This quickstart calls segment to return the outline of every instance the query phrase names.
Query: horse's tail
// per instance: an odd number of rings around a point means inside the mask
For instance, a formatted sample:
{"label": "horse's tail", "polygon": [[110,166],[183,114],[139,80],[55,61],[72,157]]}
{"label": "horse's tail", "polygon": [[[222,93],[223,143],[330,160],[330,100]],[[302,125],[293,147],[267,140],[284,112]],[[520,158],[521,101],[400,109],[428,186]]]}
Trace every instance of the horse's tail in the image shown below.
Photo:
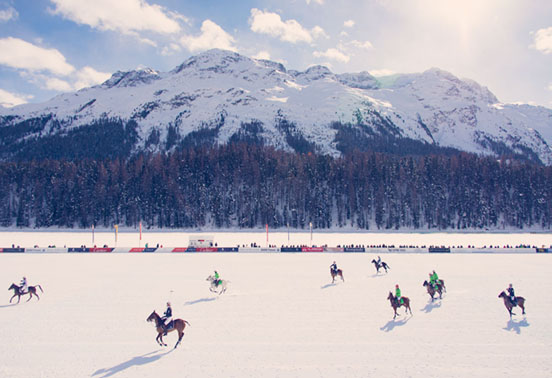
{"label": "horse's tail", "polygon": [[41,286],[42,285],[36,285],[39,289],[40,287],[41,292],[43,293],[44,292]]}
{"label": "horse's tail", "polygon": [[188,321],[184,320],[184,324],[185,322],[188,326],[192,326],[191,325]]}

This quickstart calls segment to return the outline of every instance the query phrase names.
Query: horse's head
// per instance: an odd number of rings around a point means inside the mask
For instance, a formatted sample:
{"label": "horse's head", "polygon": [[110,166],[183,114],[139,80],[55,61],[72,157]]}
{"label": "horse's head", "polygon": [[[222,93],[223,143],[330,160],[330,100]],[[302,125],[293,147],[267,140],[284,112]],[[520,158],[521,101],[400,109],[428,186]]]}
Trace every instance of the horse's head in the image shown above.
{"label": "horse's head", "polygon": [[213,281],[214,279],[215,278],[211,275],[209,275],[206,279],[206,281]]}
{"label": "horse's head", "polygon": [[8,290],[13,290],[11,289],[17,290],[18,288],[18,286],[13,283],[12,283]]}
{"label": "horse's head", "polygon": [[427,280],[424,280],[423,285],[424,286],[428,286],[428,284]]}
{"label": "horse's head", "polygon": [[393,295],[390,291],[389,294],[387,298],[389,300],[390,300],[394,299]]}
{"label": "horse's head", "polygon": [[155,310],[148,316],[149,317],[145,320],[149,322],[154,321],[159,318],[159,316],[156,312]]}
{"label": "horse's head", "polygon": [[506,295],[504,291],[502,291],[498,296],[498,298],[504,297],[502,298],[506,297]]}

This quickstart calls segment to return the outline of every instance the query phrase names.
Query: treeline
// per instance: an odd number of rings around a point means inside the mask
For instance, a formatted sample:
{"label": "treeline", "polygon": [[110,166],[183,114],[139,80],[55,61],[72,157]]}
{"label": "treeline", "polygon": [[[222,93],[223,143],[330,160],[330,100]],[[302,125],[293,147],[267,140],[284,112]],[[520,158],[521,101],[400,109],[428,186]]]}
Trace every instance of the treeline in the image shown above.
{"label": "treeline", "polygon": [[198,146],[168,154],[140,155],[131,157],[100,160],[49,160],[8,162],[0,163],[0,226],[35,227],[110,227],[114,224],[135,227],[141,221],[145,227],[174,228],[219,227],[257,228],[268,224],[272,228],[308,228],[310,222],[318,229],[349,227],[364,229],[486,229],[518,228],[535,227],[550,229],[552,221],[552,168],[527,162],[481,157],[466,153],[417,157],[403,157],[381,153],[357,151],[340,158],[311,154],[289,153],[267,147],[236,143],[217,147]]}

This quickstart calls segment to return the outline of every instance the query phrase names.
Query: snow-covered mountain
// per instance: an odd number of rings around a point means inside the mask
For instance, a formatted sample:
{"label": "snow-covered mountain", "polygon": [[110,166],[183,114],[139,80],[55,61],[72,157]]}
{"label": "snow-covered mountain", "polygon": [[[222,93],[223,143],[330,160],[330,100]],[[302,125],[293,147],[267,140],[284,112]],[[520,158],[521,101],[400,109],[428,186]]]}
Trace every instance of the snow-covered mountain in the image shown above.
{"label": "snow-covered mountain", "polygon": [[101,85],[62,95],[40,104],[27,104],[11,108],[0,108],[0,131],[19,126],[19,133],[11,139],[15,142],[59,134],[106,119],[118,119],[125,122],[134,121],[137,135],[132,151],[174,149],[175,143],[167,143],[172,129],[172,138],[181,139],[194,132],[209,129],[214,143],[225,144],[238,134],[251,133],[265,144],[292,151],[297,149],[290,137],[309,143],[319,152],[336,156],[340,154],[336,137],[338,130],[336,124],[345,125],[366,136],[383,135],[417,140],[431,144],[484,154],[515,153],[538,159],[547,165],[552,165],[552,110],[541,107],[500,103],[488,89],[472,81],[459,79],[450,73],[437,69],[431,69],[419,74],[407,74],[377,79],[366,72],[351,74],[335,74],[323,66],[314,66],[303,72],[288,70],[281,64],[265,60],[252,59],[233,52],[215,49],[190,58],[169,73],[146,69],[116,73]]}

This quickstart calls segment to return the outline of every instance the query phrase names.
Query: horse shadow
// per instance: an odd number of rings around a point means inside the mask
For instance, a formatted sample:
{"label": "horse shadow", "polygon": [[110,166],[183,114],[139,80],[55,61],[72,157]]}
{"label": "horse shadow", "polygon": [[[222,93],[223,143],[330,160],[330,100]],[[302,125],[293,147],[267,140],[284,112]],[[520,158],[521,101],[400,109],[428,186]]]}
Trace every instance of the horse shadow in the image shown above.
{"label": "horse shadow", "polygon": [[320,289],[327,289],[327,288],[336,286],[336,283],[329,283],[320,287],[322,288]]}
{"label": "horse shadow", "polygon": [[92,376],[103,374],[100,378],[106,378],[121,372],[131,367],[145,365],[154,362],[158,360],[164,356],[172,352],[175,349],[172,349],[166,352],[157,354],[156,355],[157,351],[150,352],[143,355],[134,357],[129,360],[109,368],[100,369],[93,373]]}
{"label": "horse shadow", "polygon": [[385,277],[387,273],[376,273],[371,276],[372,278],[379,277]]}
{"label": "horse shadow", "polygon": [[426,313],[428,313],[432,311],[433,309],[440,308],[442,303],[438,298],[437,300],[428,302],[428,304],[421,310],[424,311]]}
{"label": "horse shadow", "polygon": [[526,318],[523,318],[523,319],[519,321],[511,319],[507,322],[506,327],[503,328],[504,330],[509,331],[513,331],[517,334],[521,334],[521,327],[527,327],[531,324],[528,323]]}
{"label": "horse shadow", "polygon": [[9,303],[11,304],[1,305],[0,304],[0,308],[5,308],[15,306],[19,303]]}
{"label": "horse shadow", "polygon": [[402,319],[396,320],[393,319],[388,322],[382,327],[379,329],[386,332],[390,332],[391,331],[396,327],[405,325],[410,319],[412,317],[407,317]]}
{"label": "horse shadow", "polygon": [[208,297],[204,298],[201,298],[196,300],[190,301],[185,302],[184,305],[192,305],[203,302],[209,302],[213,301],[217,299],[216,297]]}

